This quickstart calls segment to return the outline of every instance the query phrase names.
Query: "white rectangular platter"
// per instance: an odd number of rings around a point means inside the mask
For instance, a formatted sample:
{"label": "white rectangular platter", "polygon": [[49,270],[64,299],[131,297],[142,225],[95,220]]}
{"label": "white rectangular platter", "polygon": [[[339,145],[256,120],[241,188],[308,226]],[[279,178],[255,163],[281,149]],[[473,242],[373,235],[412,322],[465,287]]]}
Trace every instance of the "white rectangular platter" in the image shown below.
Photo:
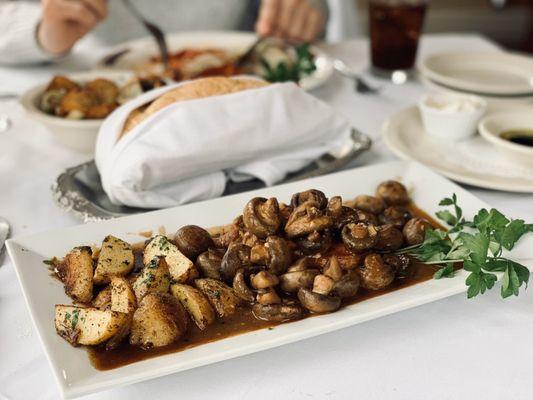
{"label": "white rectangular platter", "polygon": [[[293,193],[311,188],[321,189],[327,196],[340,195],[346,200],[363,193],[373,193],[378,183],[387,179],[399,179],[409,188],[416,204],[430,214],[434,214],[441,199],[456,193],[467,218],[471,218],[479,209],[488,206],[462,188],[416,163],[394,162],[355,169],[308,180],[169,209],[15,238],[7,241],[7,248],[15,266],[26,302],[63,397],[71,398],[122,385],[130,384],[260,351],[333,331],[466,291],[463,271],[453,279],[431,280],[346,307],[337,312],[279,326],[272,330],[259,330],[178,352],[146,360],[104,372],[93,369],[85,350],[72,347],[56,334],[54,326],[54,304],[70,303],[59,281],[51,278],[43,260],[56,256],[61,257],[73,247],[83,244],[99,244],[107,234],[112,234],[132,243],[144,240],[135,233],[164,227],[169,234],[187,223],[208,227],[229,223],[241,212],[246,202],[254,196],[275,197],[287,203]],[[517,259],[528,258],[527,249],[533,248],[532,237],[523,240],[512,255]]]}

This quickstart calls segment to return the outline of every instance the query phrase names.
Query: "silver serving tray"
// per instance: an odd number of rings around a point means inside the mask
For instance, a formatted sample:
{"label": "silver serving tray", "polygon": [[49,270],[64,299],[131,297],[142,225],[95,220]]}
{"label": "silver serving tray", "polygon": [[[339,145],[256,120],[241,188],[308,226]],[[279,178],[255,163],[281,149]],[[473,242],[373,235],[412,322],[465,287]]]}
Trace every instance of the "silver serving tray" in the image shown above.
{"label": "silver serving tray", "polygon": [[[93,160],[69,168],[59,175],[51,188],[54,200],[60,208],[71,213],[85,222],[109,219],[142,212],[151,211],[150,209],[136,208],[112,204],[102,187],[99,173]],[[367,136],[353,127],[351,136],[352,142],[343,153],[339,155],[325,154],[299,171],[288,175],[280,184],[290,182],[326,174],[336,171],[342,168],[371,147],[371,139]],[[223,196],[257,189],[265,186],[262,181],[256,179],[245,182],[228,182]]]}

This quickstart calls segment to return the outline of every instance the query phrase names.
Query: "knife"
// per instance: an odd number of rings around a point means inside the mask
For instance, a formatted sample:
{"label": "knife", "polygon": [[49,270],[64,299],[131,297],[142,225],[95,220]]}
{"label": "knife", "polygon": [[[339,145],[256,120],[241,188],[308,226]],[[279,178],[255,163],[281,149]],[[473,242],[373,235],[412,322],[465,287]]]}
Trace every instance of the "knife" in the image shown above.
{"label": "knife", "polygon": [[10,231],[10,226],[8,222],[4,218],[0,217],[0,266],[1,264],[2,258],[2,254],[4,250],[5,245],[5,241],[6,241],[9,235]]}

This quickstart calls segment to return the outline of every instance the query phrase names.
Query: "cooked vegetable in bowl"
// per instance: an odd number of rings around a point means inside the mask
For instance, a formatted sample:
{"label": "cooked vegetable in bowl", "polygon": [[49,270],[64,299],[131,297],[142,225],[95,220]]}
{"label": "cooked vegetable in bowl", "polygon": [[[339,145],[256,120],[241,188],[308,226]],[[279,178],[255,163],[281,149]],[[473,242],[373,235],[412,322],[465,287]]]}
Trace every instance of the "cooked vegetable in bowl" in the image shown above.
{"label": "cooked vegetable in bowl", "polygon": [[102,70],[54,77],[48,84],[35,86],[22,95],[21,103],[30,117],[42,123],[55,138],[60,143],[68,148],[85,153],[93,153],[97,134],[103,119],[119,105],[155,87],[160,86],[165,83],[157,77],[150,76],[142,78],[134,76],[131,72]]}
{"label": "cooked vegetable in bowl", "polygon": [[162,80],[153,76],[142,78],[134,77],[124,84],[119,84],[109,79],[97,78],[84,83],[74,81],[64,76],[54,76],[39,99],[39,107],[43,112],[60,117],[77,120],[82,119],[102,119],[106,117],[117,107],[132,98],[148,90],[165,85]]}

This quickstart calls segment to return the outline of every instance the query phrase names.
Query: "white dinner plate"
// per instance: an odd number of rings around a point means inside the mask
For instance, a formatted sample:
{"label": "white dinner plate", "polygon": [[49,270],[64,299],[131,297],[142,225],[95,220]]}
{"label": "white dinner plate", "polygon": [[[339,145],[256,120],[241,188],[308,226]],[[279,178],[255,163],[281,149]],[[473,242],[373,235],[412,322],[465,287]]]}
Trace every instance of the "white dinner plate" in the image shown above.
{"label": "white dinner plate", "polygon": [[533,58],[521,55],[504,52],[447,52],[433,55],[423,60],[419,67],[422,74],[439,84],[455,89],[489,95],[533,95]]}
{"label": "white dinner plate", "polygon": [[[502,96],[481,94],[477,94],[488,102],[490,108],[511,108],[517,104],[523,105],[524,104],[533,104],[533,92],[532,95],[514,96]],[[432,90],[432,91],[452,94],[463,95],[475,94],[467,91],[456,89],[439,84],[435,81],[433,81],[426,76],[421,74],[417,77],[425,87]]]}
{"label": "white dinner plate", "polygon": [[[458,141],[440,140],[429,136],[425,132],[418,108],[414,106],[400,111],[392,116],[384,123],[382,131],[384,141],[393,153],[404,159],[416,161],[456,181],[484,188],[515,192],[522,192],[533,193],[533,167],[517,164],[501,155],[499,151],[490,143],[478,135],[466,140]],[[513,105],[513,108],[526,107]]]}
{"label": "white dinner plate", "polygon": [[[352,305],[333,313],[278,326],[273,330],[266,329],[250,332],[174,353],[142,361],[104,372],[94,369],[90,364],[85,350],[72,347],[56,334],[54,326],[54,304],[72,302],[64,293],[61,283],[51,277],[42,260],[63,255],[76,245],[100,243],[106,235],[112,234],[131,242],[146,239],[133,233],[163,227],[169,233],[186,224],[196,224],[207,227],[228,223],[241,212],[245,203],[253,196],[275,196],[287,202],[293,193],[311,188],[323,190],[327,195],[340,195],[347,199],[362,193],[373,193],[378,183],[391,178],[399,179],[411,190],[414,201],[423,209],[431,214],[438,210],[437,203],[444,197],[456,193],[467,218],[471,218],[480,208],[488,206],[467,191],[419,164],[404,162],[392,162],[342,172],[298,182],[169,209],[40,233],[8,240],[7,248],[14,264],[29,310],[63,397],[72,398],[113,387],[130,384],[264,350],[336,330],[460,293],[465,291],[465,274],[462,270],[452,279],[430,280]],[[515,249],[513,255],[517,259],[529,258],[527,250],[533,248],[533,238],[525,238]]]}
{"label": "white dinner plate", "polygon": [[[189,48],[216,48],[224,50],[232,54],[239,54],[245,51],[253,44],[257,37],[254,33],[248,32],[226,31],[198,31],[194,32],[179,32],[166,35],[169,51],[174,52]],[[147,62],[150,58],[159,54],[153,38],[147,37],[140,39],[129,41],[110,49],[109,54],[117,54],[128,49],[125,53],[114,62],[111,68],[123,70],[135,70]],[[333,74],[333,64],[323,51],[315,46],[311,46],[311,51],[315,56],[316,70],[311,74],[301,79],[299,83],[304,90],[312,90],[324,84]],[[102,62],[107,58],[103,57],[98,64],[98,68],[110,68]]]}

